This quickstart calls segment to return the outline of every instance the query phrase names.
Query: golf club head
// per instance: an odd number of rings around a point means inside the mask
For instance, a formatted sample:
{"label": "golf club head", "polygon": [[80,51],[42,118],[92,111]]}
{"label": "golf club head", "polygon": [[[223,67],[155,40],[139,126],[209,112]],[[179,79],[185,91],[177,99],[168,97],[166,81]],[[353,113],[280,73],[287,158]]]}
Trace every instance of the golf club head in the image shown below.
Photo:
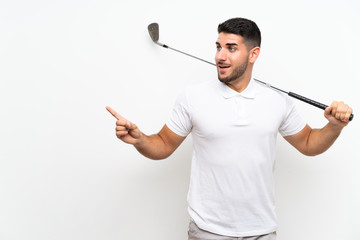
{"label": "golf club head", "polygon": [[148,29],[151,39],[156,43],[158,42],[159,38],[159,27],[158,23],[152,23],[148,25]]}

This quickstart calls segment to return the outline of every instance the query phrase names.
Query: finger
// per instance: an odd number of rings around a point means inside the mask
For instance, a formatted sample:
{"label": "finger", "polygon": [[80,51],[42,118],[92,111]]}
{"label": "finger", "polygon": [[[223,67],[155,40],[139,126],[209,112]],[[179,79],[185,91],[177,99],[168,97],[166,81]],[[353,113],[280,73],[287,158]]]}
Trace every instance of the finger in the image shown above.
{"label": "finger", "polygon": [[336,117],[337,112],[338,102],[334,101],[333,101],[330,107],[331,107],[331,115],[335,117]]}
{"label": "finger", "polygon": [[336,114],[338,119],[341,120],[341,116],[343,112],[344,104],[342,102],[338,102],[338,105],[336,111],[337,111]]}
{"label": "finger", "polygon": [[118,131],[127,131],[127,128],[123,126],[116,126],[115,130]]}
{"label": "finger", "polygon": [[350,116],[352,113],[352,109],[349,107],[345,115],[345,120],[346,122],[349,121]]}
{"label": "finger", "polygon": [[117,137],[119,138],[127,135],[128,133],[128,131],[117,131],[116,134]]}
{"label": "finger", "polygon": [[346,105],[342,102],[337,102],[336,104],[336,108],[333,109],[333,116],[338,120],[343,121],[343,118],[344,120],[346,109],[345,111]]}
{"label": "finger", "polygon": [[340,120],[344,122],[346,121],[346,112],[342,112],[344,113],[341,113]]}
{"label": "finger", "polygon": [[[350,115],[352,111],[351,110],[349,106],[343,103],[342,104],[340,108],[339,108],[341,112],[340,120],[346,122],[349,120]],[[349,117],[347,117],[348,115]]]}
{"label": "finger", "polygon": [[106,108],[115,118],[119,120],[124,118],[114,110],[108,106]]}
{"label": "finger", "polygon": [[347,113],[348,106],[342,102],[341,102],[338,108],[338,110],[340,113],[339,119],[342,121],[345,121],[346,111]]}
{"label": "finger", "polygon": [[340,117],[341,117],[341,113],[339,112],[337,112],[335,116],[335,117],[337,120],[341,120]]}
{"label": "finger", "polygon": [[127,124],[128,126],[128,121],[124,119],[121,119],[116,121],[116,126],[122,126],[128,128]]}

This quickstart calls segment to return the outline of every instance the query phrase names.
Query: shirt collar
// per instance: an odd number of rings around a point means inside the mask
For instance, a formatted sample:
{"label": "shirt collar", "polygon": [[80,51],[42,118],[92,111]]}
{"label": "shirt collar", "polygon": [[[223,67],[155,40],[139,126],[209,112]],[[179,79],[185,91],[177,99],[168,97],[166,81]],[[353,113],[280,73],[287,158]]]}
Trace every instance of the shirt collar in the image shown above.
{"label": "shirt collar", "polygon": [[244,90],[240,93],[227,86],[226,84],[219,81],[220,86],[220,90],[223,96],[224,97],[228,99],[229,98],[235,97],[238,96],[242,96],[242,97],[250,99],[254,99],[256,94],[256,87],[253,79],[251,79],[248,85],[245,90]]}

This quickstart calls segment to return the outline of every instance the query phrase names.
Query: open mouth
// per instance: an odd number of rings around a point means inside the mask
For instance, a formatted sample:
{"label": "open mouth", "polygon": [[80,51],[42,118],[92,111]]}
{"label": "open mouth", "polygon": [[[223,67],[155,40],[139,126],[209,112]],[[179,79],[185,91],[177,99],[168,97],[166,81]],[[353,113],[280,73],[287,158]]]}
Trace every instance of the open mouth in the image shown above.
{"label": "open mouth", "polygon": [[218,67],[221,69],[226,69],[230,67],[230,65],[228,64],[218,63]]}
{"label": "open mouth", "polygon": [[223,69],[231,67],[229,66],[219,66],[219,68]]}

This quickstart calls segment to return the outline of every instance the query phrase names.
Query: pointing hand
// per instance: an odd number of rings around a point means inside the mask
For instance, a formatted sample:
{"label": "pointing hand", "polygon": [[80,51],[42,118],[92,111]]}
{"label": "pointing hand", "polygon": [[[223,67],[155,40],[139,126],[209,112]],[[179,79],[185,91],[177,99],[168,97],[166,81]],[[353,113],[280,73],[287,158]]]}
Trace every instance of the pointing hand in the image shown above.
{"label": "pointing hand", "polygon": [[116,132],[116,136],[121,140],[126,143],[134,145],[139,141],[142,135],[141,131],[139,130],[137,126],[126,119],[114,110],[108,106],[105,108],[117,119],[116,124],[116,129],[115,127]]}

